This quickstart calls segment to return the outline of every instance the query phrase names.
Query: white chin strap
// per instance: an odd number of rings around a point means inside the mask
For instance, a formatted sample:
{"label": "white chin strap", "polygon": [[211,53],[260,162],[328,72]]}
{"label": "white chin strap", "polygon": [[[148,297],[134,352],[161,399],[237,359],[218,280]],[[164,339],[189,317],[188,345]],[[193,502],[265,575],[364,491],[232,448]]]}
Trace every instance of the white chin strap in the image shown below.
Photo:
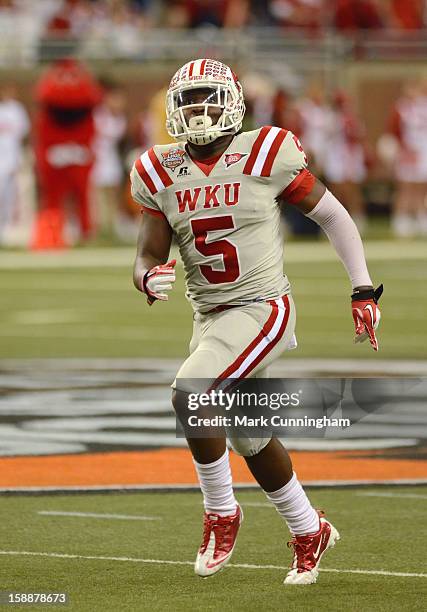
{"label": "white chin strap", "polygon": [[209,115],[199,115],[201,116],[191,117],[188,123],[189,130],[196,130],[200,133],[189,135],[187,138],[188,141],[194,144],[198,145],[202,145],[207,144],[216,140],[216,139],[221,136],[225,134],[219,130],[215,132],[214,131],[206,134],[207,129],[212,126],[212,120]]}

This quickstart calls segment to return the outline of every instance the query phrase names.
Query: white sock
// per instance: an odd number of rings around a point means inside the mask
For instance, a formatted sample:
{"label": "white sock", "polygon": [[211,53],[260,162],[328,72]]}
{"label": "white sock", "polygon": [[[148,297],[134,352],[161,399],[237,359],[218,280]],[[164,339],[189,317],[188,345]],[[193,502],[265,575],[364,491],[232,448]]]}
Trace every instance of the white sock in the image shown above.
{"label": "white sock", "polygon": [[294,472],[291,480],[281,488],[273,492],[265,492],[267,497],[275,506],[278,512],[286,522],[290,530],[293,535],[302,535],[317,532],[319,529],[319,518],[317,513],[311,504],[297,478]]}
{"label": "white sock", "polygon": [[234,514],[236,510],[237,505],[232,486],[232,479],[230,466],[228,449],[226,449],[224,455],[214,462],[207,464],[201,464],[193,460],[198,476],[204,500],[205,511],[214,513],[223,516]]}

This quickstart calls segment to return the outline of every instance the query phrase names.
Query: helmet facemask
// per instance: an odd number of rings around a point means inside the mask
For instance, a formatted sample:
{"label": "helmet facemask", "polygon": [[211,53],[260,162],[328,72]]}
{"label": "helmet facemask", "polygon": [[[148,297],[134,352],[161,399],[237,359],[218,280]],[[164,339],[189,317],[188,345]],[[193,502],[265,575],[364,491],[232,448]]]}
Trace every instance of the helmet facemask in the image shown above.
{"label": "helmet facemask", "polygon": [[166,127],[170,135],[177,139],[183,139],[197,145],[205,145],[224,135],[237,133],[241,128],[245,107],[240,84],[236,81],[230,81],[223,79],[210,78],[191,81],[184,79],[169,88],[166,101],[167,119]]}

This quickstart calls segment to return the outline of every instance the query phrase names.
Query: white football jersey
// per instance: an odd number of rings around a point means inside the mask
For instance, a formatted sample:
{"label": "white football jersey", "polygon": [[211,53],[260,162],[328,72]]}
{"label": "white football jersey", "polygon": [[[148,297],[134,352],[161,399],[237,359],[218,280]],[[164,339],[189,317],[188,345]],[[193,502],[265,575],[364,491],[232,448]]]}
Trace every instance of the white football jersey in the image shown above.
{"label": "white football jersey", "polygon": [[172,229],[178,244],[186,275],[187,296],[196,311],[206,312],[219,305],[240,304],[253,301],[274,299],[290,292],[288,279],[283,273],[283,241],[280,231],[280,211],[277,199],[279,195],[290,193],[300,185],[308,172],[306,157],[298,140],[291,132],[275,127],[267,126],[260,129],[236,135],[226,150],[212,168],[201,168],[188,154],[184,143],[155,146],[141,156],[135,163],[131,172],[132,195],[137,202],[142,205],[145,213],[165,216]]}

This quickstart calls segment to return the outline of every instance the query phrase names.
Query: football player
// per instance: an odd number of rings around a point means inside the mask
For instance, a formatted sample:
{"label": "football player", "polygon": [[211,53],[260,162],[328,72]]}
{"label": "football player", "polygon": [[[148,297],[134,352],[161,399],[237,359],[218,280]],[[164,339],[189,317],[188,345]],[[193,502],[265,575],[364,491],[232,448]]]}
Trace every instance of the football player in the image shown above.
{"label": "football player", "polygon": [[389,121],[389,133],[394,151],[394,171],[397,187],[393,204],[392,227],[395,235],[401,238],[410,237],[418,234],[427,236],[427,214],[425,204],[427,192],[427,145],[424,136],[427,132],[427,81],[411,81],[405,84],[403,95],[395,102]]}
{"label": "football player", "polygon": [[[198,59],[185,64],[172,78],[166,97],[167,129],[177,143],[152,147],[136,161],[131,173],[132,194],[144,211],[138,242],[134,273],[135,287],[147,295],[148,304],[166,300],[175,280],[175,260],[168,261],[172,235],[177,240],[185,271],[187,294],[194,310],[194,329],[189,356],[181,367],[173,384],[173,404],[178,413],[181,408],[180,397],[188,391],[183,381],[198,378],[212,379],[262,377],[267,366],[284,351],[295,346],[295,309],[287,277],[283,275],[283,245],[279,228],[281,202],[294,205],[323,228],[346,267],[352,286],[352,310],[358,342],[368,338],[374,350],[379,349],[375,331],[380,318],[377,302],[382,289],[374,290],[366,265],[362,243],[355,224],[343,206],[307,169],[307,160],[300,142],[291,132],[270,125],[247,133],[241,130],[245,107],[242,88],[234,72],[221,62],[210,59]],[[243,456],[251,472],[288,526],[292,535],[293,564],[285,580],[285,585],[308,584],[316,581],[321,556],[339,540],[338,530],[313,508],[293,471],[290,456],[277,438],[244,438],[231,436],[230,443],[235,452]],[[216,574],[230,559],[242,519],[242,511],[234,496],[227,448],[224,437],[200,439],[189,437],[188,441],[203,494],[205,511],[202,543],[196,557],[195,572],[204,577]]]}

